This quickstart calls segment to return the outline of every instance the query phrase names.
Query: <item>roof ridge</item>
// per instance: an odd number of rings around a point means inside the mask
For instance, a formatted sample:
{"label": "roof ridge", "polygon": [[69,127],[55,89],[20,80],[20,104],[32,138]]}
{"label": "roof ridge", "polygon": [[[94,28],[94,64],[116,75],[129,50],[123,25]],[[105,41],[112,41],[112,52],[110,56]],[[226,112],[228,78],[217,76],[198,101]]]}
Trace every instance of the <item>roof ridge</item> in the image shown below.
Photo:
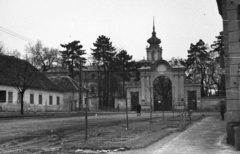
{"label": "roof ridge", "polygon": [[[75,80],[70,77],[67,78],[70,78],[70,81],[77,90],[79,90],[79,88],[74,84],[72,80],[74,80],[75,82]],[[76,81],[76,82],[77,82],[78,81]]]}
{"label": "roof ridge", "polygon": [[55,82],[57,81],[52,81],[58,77],[46,77],[49,78],[52,82],[54,84],[62,90],[65,91],[67,90],[65,89],[60,85]]}
{"label": "roof ridge", "polygon": [[[0,55],[0,61],[6,64],[6,67],[12,69],[18,73],[22,76],[26,78],[34,77],[32,81],[32,82],[27,83],[30,89],[31,88],[36,88],[40,90],[47,90],[58,91],[62,91],[62,89],[56,84],[47,77],[40,71],[31,64],[26,60],[17,58],[12,56],[4,56]],[[18,86],[22,86],[22,85],[21,81],[14,81],[15,78],[14,78],[12,74],[10,74],[9,78],[11,78],[11,79],[7,85],[15,84]],[[23,68],[26,69],[24,73],[22,70]],[[33,72],[35,73],[32,73]]]}

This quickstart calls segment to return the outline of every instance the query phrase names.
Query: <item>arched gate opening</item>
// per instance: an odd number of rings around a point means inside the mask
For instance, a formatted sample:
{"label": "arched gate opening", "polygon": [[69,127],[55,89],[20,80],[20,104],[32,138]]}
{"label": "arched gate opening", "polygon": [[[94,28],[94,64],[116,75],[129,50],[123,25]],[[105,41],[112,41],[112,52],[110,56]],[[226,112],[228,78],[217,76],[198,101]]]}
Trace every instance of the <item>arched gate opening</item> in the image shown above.
{"label": "arched gate opening", "polygon": [[168,77],[164,76],[160,76],[156,78],[153,83],[153,90],[154,106],[154,110],[157,111],[167,111],[172,110],[172,83],[170,79]]}

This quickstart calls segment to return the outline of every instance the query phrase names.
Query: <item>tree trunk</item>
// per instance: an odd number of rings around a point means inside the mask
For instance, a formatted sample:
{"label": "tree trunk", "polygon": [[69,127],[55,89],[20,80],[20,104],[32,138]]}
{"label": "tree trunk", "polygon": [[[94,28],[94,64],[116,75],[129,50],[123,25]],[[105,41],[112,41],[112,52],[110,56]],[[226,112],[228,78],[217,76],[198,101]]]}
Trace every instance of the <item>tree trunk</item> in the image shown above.
{"label": "tree trunk", "polygon": [[125,81],[123,77],[123,96],[125,96]]}
{"label": "tree trunk", "polygon": [[72,71],[71,69],[71,76],[73,80],[74,78],[74,73],[73,64],[73,60],[72,63],[72,69],[71,67]]}
{"label": "tree trunk", "polygon": [[99,106],[103,106],[102,101],[103,103],[102,98],[102,88],[100,82],[101,84],[101,75],[103,74],[99,73],[99,67],[98,69],[98,95],[99,101],[98,99],[99,103]]}
{"label": "tree trunk", "polygon": [[26,91],[22,91],[20,92],[21,98],[21,115],[25,114],[24,113],[24,103],[23,99],[24,93]]}
{"label": "tree trunk", "polygon": [[105,63],[104,66],[104,86],[103,91],[104,89],[103,96],[103,102],[104,106],[108,107],[106,106],[108,106],[107,97],[107,73]]}
{"label": "tree trunk", "polygon": [[204,85],[205,71],[204,66],[202,67],[201,65],[201,74],[202,72],[201,79],[201,83],[200,81],[201,85],[201,94],[202,96],[206,96],[206,94],[204,89]]}
{"label": "tree trunk", "polygon": [[106,83],[105,87],[106,85],[106,94],[105,92],[106,96],[105,94],[106,100],[107,107],[109,107],[109,95],[108,90],[109,92],[108,88],[109,90],[109,83],[108,85],[109,79],[109,74],[107,71],[106,76],[105,85]]}

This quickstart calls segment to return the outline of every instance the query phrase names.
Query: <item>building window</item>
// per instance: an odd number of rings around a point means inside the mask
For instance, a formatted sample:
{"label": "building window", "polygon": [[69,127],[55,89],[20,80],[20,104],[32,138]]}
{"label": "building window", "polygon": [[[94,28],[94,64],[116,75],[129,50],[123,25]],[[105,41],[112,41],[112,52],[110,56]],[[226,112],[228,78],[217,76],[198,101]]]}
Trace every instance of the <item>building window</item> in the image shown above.
{"label": "building window", "polygon": [[8,102],[11,103],[13,102],[13,92],[8,92]]}
{"label": "building window", "polygon": [[30,94],[30,104],[34,104],[34,94]]}
{"label": "building window", "polygon": [[40,93],[39,98],[39,104],[42,104],[42,95]]}
{"label": "building window", "polygon": [[18,93],[18,103],[21,103],[21,95],[22,94]]}
{"label": "building window", "polygon": [[59,105],[60,105],[60,100],[59,96],[57,96],[57,100],[56,104]]}
{"label": "building window", "polygon": [[52,97],[52,96],[49,96],[49,105],[52,105],[52,100],[53,102]]}
{"label": "building window", "polygon": [[95,74],[91,74],[91,79],[95,79],[96,77],[96,75]]}
{"label": "building window", "polygon": [[6,91],[0,91],[0,102],[6,102]]}

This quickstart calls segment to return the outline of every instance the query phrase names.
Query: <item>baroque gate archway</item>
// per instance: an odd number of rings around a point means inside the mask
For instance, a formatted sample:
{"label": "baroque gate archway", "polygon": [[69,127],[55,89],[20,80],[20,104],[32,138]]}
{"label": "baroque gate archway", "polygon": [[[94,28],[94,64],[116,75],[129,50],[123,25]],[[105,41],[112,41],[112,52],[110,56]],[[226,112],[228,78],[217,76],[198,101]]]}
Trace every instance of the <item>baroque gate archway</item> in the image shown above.
{"label": "baroque gate archway", "polygon": [[[139,92],[138,98],[139,102],[142,106],[142,109],[150,111],[153,110],[157,111],[162,110],[182,110],[187,109],[188,105],[192,105],[191,102],[187,102],[188,95],[188,91],[196,91],[195,99],[201,96],[199,91],[200,87],[198,84],[187,83],[185,79],[185,67],[177,60],[171,61],[167,61],[163,59],[162,54],[163,49],[160,45],[161,41],[156,35],[155,26],[153,23],[152,37],[147,40],[149,44],[146,49],[147,57],[137,63],[142,66],[138,69],[140,72],[140,80],[138,86],[129,84],[128,88],[127,99],[127,103],[131,101],[132,97],[131,93],[132,91]],[[132,108],[136,104],[131,104]],[[199,107],[199,104],[194,105]],[[190,99],[193,100],[193,98]]]}

